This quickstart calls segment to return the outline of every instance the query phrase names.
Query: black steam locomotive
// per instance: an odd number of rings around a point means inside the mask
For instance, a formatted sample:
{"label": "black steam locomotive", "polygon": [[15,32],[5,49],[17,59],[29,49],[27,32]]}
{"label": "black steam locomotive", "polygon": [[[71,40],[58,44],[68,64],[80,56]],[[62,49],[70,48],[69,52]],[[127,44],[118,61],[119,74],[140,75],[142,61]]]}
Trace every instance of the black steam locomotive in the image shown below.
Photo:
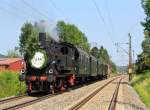
{"label": "black steam locomotive", "polygon": [[46,33],[40,33],[39,36],[39,49],[35,50],[32,55],[28,56],[29,55],[25,55],[24,59],[26,63],[26,68],[24,72],[20,75],[20,79],[21,81],[25,80],[27,87],[27,92],[30,93],[33,91],[48,91],[52,93],[56,90],[65,90],[65,89],[78,83],[85,82],[83,81],[89,80],[102,78],[106,78],[108,74],[108,69],[109,69],[108,65],[102,62],[91,55],[90,55],[81,49],[69,43],[56,42],[52,40],[47,42],[46,37]]}

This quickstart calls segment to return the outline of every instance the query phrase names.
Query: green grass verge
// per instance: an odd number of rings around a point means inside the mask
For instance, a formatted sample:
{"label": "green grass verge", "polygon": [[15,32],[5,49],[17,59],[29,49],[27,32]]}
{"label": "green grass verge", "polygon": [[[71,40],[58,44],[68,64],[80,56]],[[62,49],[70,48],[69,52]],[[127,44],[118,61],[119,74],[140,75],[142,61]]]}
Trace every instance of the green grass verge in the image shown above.
{"label": "green grass verge", "polygon": [[[18,78],[19,74],[15,72],[5,71],[1,72],[0,73],[0,98],[6,97],[14,95],[18,95],[19,93],[19,86],[20,84]],[[22,92],[25,92],[25,88],[26,88],[24,83],[22,83]]]}
{"label": "green grass verge", "polygon": [[149,72],[138,74],[140,75],[135,75],[132,81],[131,80],[131,84],[135,90],[136,90],[139,95],[141,99],[147,106],[148,107],[150,108],[150,70]]}

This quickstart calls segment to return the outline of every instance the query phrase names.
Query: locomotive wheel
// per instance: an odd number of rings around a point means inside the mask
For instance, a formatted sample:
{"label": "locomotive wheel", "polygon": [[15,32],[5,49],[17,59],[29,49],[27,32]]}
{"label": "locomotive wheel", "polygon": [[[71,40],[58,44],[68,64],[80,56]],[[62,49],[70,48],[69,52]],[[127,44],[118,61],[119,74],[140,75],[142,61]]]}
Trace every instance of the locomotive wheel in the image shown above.
{"label": "locomotive wheel", "polygon": [[62,91],[66,90],[67,86],[67,85],[64,80],[60,79],[59,82],[58,86],[56,87],[61,91]]}

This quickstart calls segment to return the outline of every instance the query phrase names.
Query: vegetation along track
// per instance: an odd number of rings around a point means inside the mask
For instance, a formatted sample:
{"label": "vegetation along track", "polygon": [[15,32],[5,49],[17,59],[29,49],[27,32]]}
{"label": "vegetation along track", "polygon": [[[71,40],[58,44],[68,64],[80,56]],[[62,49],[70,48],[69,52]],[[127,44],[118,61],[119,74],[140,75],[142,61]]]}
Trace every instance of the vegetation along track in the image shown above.
{"label": "vegetation along track", "polygon": [[86,97],[82,99],[82,100],[77,102],[77,103],[70,107],[69,108],[68,110],[78,110],[79,109],[84,105],[90,100],[98,93],[104,89],[102,88],[104,88],[115,80],[118,80],[116,79],[120,78],[119,83],[118,83],[114,93],[113,92],[113,96],[111,100],[109,110],[114,110],[115,108],[116,101],[119,89],[119,86],[122,79],[122,76],[115,78],[111,80],[99,88],[97,89]]}

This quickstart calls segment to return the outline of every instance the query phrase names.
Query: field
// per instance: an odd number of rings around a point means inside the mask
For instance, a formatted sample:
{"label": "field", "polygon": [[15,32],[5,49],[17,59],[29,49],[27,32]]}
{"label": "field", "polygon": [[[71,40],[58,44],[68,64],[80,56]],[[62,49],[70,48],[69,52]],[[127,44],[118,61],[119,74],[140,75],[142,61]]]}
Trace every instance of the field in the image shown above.
{"label": "field", "polygon": [[[0,98],[11,96],[16,95],[20,94],[19,93],[20,84],[18,79],[19,74],[15,72],[5,71],[1,72],[0,73]],[[25,84],[24,83],[20,85],[22,85],[21,90],[22,88],[22,92],[25,92]]]}
{"label": "field", "polygon": [[148,107],[150,108],[150,70],[149,72],[138,74],[140,75],[135,75],[131,83],[132,85],[139,95],[141,99],[147,106]]}

